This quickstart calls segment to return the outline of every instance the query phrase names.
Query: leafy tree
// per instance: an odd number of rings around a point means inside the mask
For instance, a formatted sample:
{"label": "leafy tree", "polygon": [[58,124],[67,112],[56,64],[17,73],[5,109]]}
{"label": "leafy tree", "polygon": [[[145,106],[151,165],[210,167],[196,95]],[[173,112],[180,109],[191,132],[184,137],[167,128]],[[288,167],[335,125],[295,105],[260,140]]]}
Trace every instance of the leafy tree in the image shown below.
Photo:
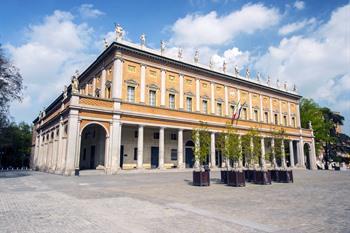
{"label": "leafy tree", "polygon": [[[239,162],[242,158],[242,153],[241,146],[239,140],[239,136],[234,128],[228,122],[226,125],[225,131],[219,135],[217,142],[217,148],[219,148],[224,154],[225,158],[234,162],[235,163]],[[229,163],[226,163],[227,171],[229,168]]]}
{"label": "leafy tree", "polygon": [[200,168],[202,168],[202,167],[207,160],[210,149],[210,141],[211,139],[210,134],[208,130],[207,124],[201,121],[200,126],[200,127],[192,131],[192,140],[195,141],[195,145],[194,152],[195,158],[199,163]]}
{"label": "leafy tree", "polygon": [[18,124],[14,123],[11,123],[7,126],[3,128],[3,131],[0,135],[0,166],[7,167],[11,166],[16,167],[29,166],[29,159],[31,150],[32,136],[32,131],[31,126],[23,122]]}
{"label": "leafy tree", "polygon": [[0,43],[0,134],[3,127],[9,123],[8,115],[9,103],[14,100],[21,100],[21,94],[23,87],[22,81],[22,77],[17,68],[11,64],[11,63],[5,56]]}
{"label": "leafy tree", "polygon": [[[276,156],[272,159],[280,159],[281,161],[283,153],[286,157],[286,154],[284,150],[284,146],[282,146],[282,143],[284,143],[284,141],[286,134],[285,130],[282,128],[278,129],[276,129],[272,130],[272,134],[271,136],[274,140],[274,156]],[[273,156],[272,153],[273,153],[272,151],[269,153],[267,153],[267,156],[271,158]],[[274,160],[273,162],[275,162]]]}
{"label": "leafy tree", "polygon": [[241,139],[242,145],[242,151],[245,156],[246,163],[249,165],[255,166],[262,154],[261,151],[261,138],[258,133],[257,129],[251,128],[246,135],[243,135]]}

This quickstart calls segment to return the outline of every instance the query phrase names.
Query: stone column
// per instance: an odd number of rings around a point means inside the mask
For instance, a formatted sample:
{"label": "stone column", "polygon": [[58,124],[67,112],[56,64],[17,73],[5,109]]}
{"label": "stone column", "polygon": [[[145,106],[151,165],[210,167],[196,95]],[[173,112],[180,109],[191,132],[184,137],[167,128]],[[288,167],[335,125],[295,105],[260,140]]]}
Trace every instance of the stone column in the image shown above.
{"label": "stone column", "polygon": [[301,126],[300,117],[300,113],[299,104],[297,104],[296,107],[297,112],[296,123],[296,124],[299,129]]}
{"label": "stone column", "polygon": [[291,168],[293,168],[295,164],[294,161],[294,153],[293,142],[291,139],[289,142],[290,159]]}
{"label": "stone column", "polygon": [[184,109],[184,87],[183,89],[184,85],[183,83],[184,81],[184,76],[185,75],[181,74],[179,76],[179,87],[180,85],[179,90],[179,109],[182,110]]}
{"label": "stone column", "polygon": [[142,169],[143,167],[143,146],[144,140],[143,142],[144,131],[144,127],[143,125],[139,125],[138,130],[138,136],[137,159],[137,167],[138,169]]}
{"label": "stone column", "polygon": [[183,151],[183,129],[179,129],[178,132],[178,145],[177,156],[178,164],[178,168],[184,168]]}
{"label": "stone column", "polygon": [[281,155],[282,163],[282,167],[285,168],[287,167],[286,162],[285,151],[284,140],[282,140],[281,145]]}
{"label": "stone column", "polygon": [[253,120],[253,116],[252,103],[252,97],[250,91],[249,93],[249,118],[247,119]]}
{"label": "stone column", "polygon": [[164,127],[160,127],[159,134],[159,167],[157,168],[161,169],[164,169],[164,130],[165,132]]}
{"label": "stone column", "polygon": [[57,137],[59,137],[55,131],[54,144],[53,149],[53,153],[54,157],[53,155],[52,168],[52,172],[55,172],[57,168],[58,152],[59,142],[59,138]]}
{"label": "stone column", "polygon": [[310,162],[310,169],[313,170],[317,170],[316,159],[317,161],[316,157],[315,142],[315,141],[313,137],[312,142],[310,145],[310,160],[309,158]]}
{"label": "stone column", "polygon": [[264,96],[260,95],[260,122],[263,122],[264,121],[263,112],[263,97]]}
{"label": "stone column", "polygon": [[[39,149],[40,134],[36,136],[35,141],[35,149],[33,158],[32,169],[34,169],[35,170],[38,165],[38,161]],[[33,133],[35,129],[33,127]],[[1,165],[1,160],[0,163]]]}
{"label": "stone column", "polygon": [[272,98],[270,96],[270,123],[274,123],[274,119],[273,110]]}
{"label": "stone column", "polygon": [[81,139],[80,128],[81,120],[78,119],[77,132],[78,132],[76,142],[76,152],[75,161],[74,163],[75,169],[80,169],[80,151]]}
{"label": "stone column", "polygon": [[[78,132],[78,127],[77,129],[78,123],[78,110],[74,109],[70,109],[69,115],[68,118],[68,130],[67,141],[66,162],[64,174],[67,175],[71,175],[74,173],[75,167],[75,160],[77,155],[76,140],[77,142]],[[73,97],[71,98],[75,97],[77,96],[71,96]]]}
{"label": "stone column", "polygon": [[165,99],[166,91],[166,74],[164,69],[162,69],[161,72],[161,104],[159,104],[163,107],[165,107],[165,101],[166,97]]}
{"label": "stone column", "polygon": [[299,156],[300,166],[304,168],[305,168],[305,161],[304,146],[304,142],[302,137],[300,137],[299,146],[300,152]]}
{"label": "stone column", "polygon": [[112,91],[112,98],[116,100],[121,100],[122,96],[122,86],[123,68],[123,60],[120,52],[117,52],[115,56],[114,62],[113,65],[113,72]]}
{"label": "stone column", "polygon": [[95,97],[96,95],[96,79],[94,76],[92,84],[92,93],[93,91],[92,96]]}
{"label": "stone column", "polygon": [[116,174],[119,169],[120,156],[121,138],[121,128],[120,115],[113,115],[112,122],[112,130],[110,140],[110,148],[111,148],[109,156],[110,158],[110,170],[106,172],[110,174]]}
{"label": "stone column", "polygon": [[141,103],[145,103],[145,86],[146,80],[145,82],[146,78],[146,66],[145,64],[141,64],[141,69],[140,86],[140,101]]}
{"label": "stone column", "polygon": [[61,165],[62,165],[63,153],[62,137],[63,135],[63,118],[61,115],[59,125],[58,145],[57,152],[58,154],[56,164],[57,164],[56,171],[57,172],[58,172],[62,169],[63,169]]}
{"label": "stone column", "polygon": [[272,166],[276,168],[277,166],[276,156],[275,151],[275,142],[274,138],[271,138],[271,142],[272,158]]}
{"label": "stone column", "polygon": [[215,148],[215,132],[211,132],[211,150],[210,152],[211,158],[210,162],[211,160],[211,168],[216,168],[216,163]]}
{"label": "stone column", "polygon": [[265,144],[263,136],[261,139],[261,165],[264,170],[266,168],[265,157]]}
{"label": "stone column", "polygon": [[196,79],[196,111],[199,112],[200,112],[200,103],[201,105],[200,100],[200,83],[199,79]]}
{"label": "stone column", "polygon": [[229,108],[228,93],[228,87],[226,86],[224,87],[225,103],[225,114],[226,116],[230,116]]}
{"label": "stone column", "polygon": [[101,84],[100,82],[101,88],[101,98],[106,98],[105,94],[106,82],[106,70],[105,67],[102,71],[101,78]]}
{"label": "stone column", "polygon": [[211,113],[214,114],[215,114],[215,89],[214,84],[212,81],[210,85],[211,87]]}

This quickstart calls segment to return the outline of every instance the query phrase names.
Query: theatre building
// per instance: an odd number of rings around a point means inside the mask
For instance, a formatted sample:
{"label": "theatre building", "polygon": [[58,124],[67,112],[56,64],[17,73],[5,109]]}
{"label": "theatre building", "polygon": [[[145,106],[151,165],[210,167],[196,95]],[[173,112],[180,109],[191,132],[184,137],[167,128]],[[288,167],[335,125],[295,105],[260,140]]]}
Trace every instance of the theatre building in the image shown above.
{"label": "theatre building", "polygon": [[211,152],[209,156],[209,165],[214,168],[223,166],[225,162],[222,153],[215,148],[215,139],[225,128],[226,122],[231,121],[232,112],[237,102],[244,104],[238,121],[233,124],[238,133],[243,135],[251,128],[258,128],[265,151],[269,151],[275,145],[270,133],[277,128],[284,128],[286,133],[285,144],[286,164],[291,167],[304,167],[315,170],[316,164],[314,138],[312,129],[303,129],[300,124],[299,101],[301,97],[294,90],[290,90],[284,85],[278,85],[249,77],[249,72],[243,77],[238,72],[228,73],[225,65],[220,69],[214,69],[211,65],[207,66],[200,64],[196,55],[193,62],[186,62],[181,59],[181,50],[176,58],[164,55],[164,47],[157,51],[146,47],[144,41],[139,44],[130,43],[117,36],[117,40],[110,44],[85,71],[74,76],[71,83],[34,121],[32,154],[31,163],[34,169],[68,175],[74,174],[75,169],[102,169],[108,174],[114,174],[123,169],[182,169],[194,167],[192,130],[199,127],[200,122],[206,122],[211,135]]}

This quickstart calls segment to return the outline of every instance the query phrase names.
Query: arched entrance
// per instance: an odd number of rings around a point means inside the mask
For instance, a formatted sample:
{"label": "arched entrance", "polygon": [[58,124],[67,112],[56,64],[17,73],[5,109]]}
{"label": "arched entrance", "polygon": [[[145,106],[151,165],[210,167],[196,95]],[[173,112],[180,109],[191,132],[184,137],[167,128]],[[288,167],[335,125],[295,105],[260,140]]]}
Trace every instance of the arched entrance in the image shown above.
{"label": "arched entrance", "polygon": [[304,146],[304,156],[303,154],[304,158],[305,166],[307,169],[311,169],[310,157],[311,147],[308,143],[305,143]]}
{"label": "arched entrance", "polygon": [[89,125],[84,128],[81,134],[81,143],[80,154],[79,167],[81,170],[86,169],[105,169],[105,153],[106,135],[106,131],[103,126],[95,123]]}
{"label": "arched entrance", "polygon": [[193,168],[195,160],[194,162],[194,152],[193,154],[194,146],[195,146],[193,142],[193,141],[190,140],[186,142],[185,147],[185,162],[186,168]]}

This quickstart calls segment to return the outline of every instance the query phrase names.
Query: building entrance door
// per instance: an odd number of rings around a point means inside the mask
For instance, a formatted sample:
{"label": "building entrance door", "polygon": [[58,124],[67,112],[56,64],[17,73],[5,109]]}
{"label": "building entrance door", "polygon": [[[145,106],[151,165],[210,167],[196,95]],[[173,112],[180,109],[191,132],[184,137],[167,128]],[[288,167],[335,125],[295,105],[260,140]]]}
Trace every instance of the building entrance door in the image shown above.
{"label": "building entrance door", "polygon": [[94,169],[96,168],[95,165],[95,145],[92,145],[91,148],[90,153],[91,151],[90,164],[90,169]]}
{"label": "building entrance door", "polygon": [[151,167],[152,169],[157,168],[158,168],[159,164],[159,147],[151,147]]}

